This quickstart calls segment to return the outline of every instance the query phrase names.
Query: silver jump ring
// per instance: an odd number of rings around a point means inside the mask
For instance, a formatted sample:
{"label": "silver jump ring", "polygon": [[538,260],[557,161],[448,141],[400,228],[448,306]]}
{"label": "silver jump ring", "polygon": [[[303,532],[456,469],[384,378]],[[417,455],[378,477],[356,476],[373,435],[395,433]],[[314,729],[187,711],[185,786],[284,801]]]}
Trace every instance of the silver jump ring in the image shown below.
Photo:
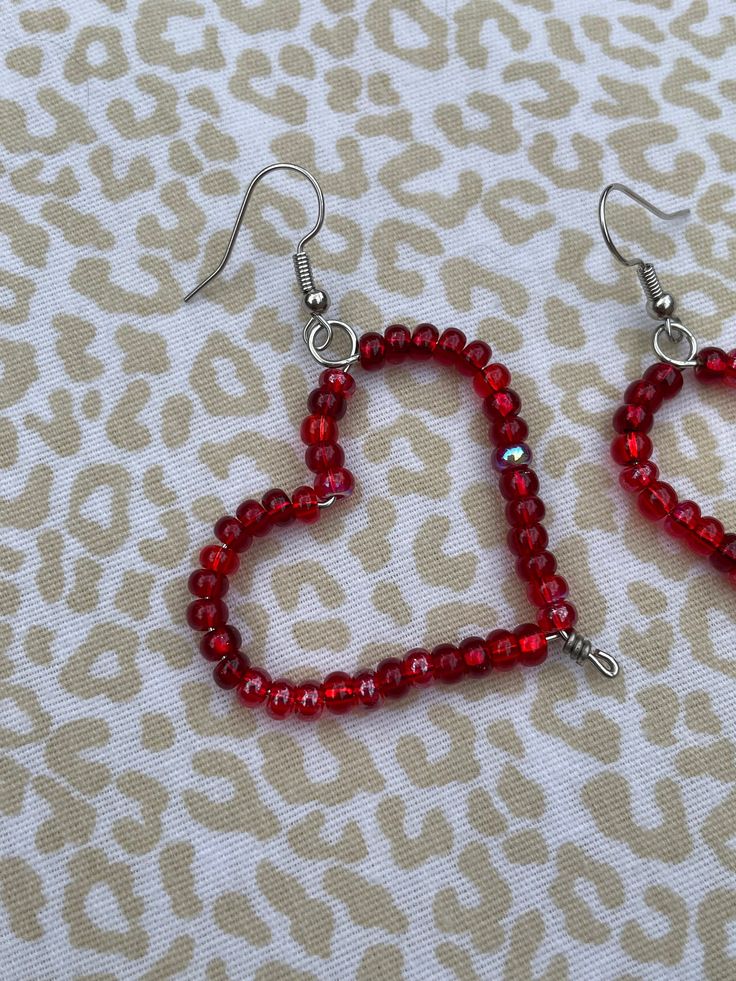
{"label": "silver jump ring", "polygon": [[[693,333],[681,323],[673,318],[669,318],[656,327],[653,337],[653,348],[655,353],[660,360],[679,368],[697,365],[696,357],[698,349],[698,343]],[[688,359],[679,359],[663,351],[661,344],[662,333],[666,333],[672,340],[675,334],[679,334],[679,341],[686,340],[689,347]]]}
{"label": "silver jump ring", "polygon": [[[309,350],[316,361],[325,368],[336,367],[348,368],[359,359],[359,344],[356,332],[350,325],[338,320],[326,320],[322,317],[314,316],[306,324],[304,330],[306,342]],[[339,328],[348,336],[350,343],[350,352],[346,357],[328,358],[322,353],[332,339],[335,328]],[[321,345],[317,343],[317,334],[326,327],[329,331],[329,340]]]}
{"label": "silver jump ring", "polygon": [[[303,338],[305,343],[309,345],[309,337],[311,331],[314,337],[314,347],[320,352],[326,349],[332,343],[333,333],[331,323],[319,314],[314,314],[306,323],[303,330]],[[324,330],[326,335],[325,340],[321,343],[317,343],[316,336],[320,330]]]}

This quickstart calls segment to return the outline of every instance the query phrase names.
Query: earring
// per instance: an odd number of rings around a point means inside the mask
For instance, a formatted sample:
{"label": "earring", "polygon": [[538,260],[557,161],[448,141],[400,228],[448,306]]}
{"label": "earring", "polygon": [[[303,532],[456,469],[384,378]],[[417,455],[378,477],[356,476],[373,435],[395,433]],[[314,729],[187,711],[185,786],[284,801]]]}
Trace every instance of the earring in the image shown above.
{"label": "earring", "polygon": [[[635,267],[647,299],[647,311],[656,322],[652,343],[658,361],[649,367],[640,379],[633,381],[626,390],[623,404],[614,414],[613,427],[616,433],[611,446],[612,457],[623,469],[618,480],[625,491],[636,495],[638,509],[651,521],[662,521],[666,534],[683,541],[696,553],[708,559],[713,567],[728,576],[732,585],[736,588],[736,534],[726,532],[722,523],[713,517],[703,515],[697,502],[679,499],[673,487],[659,479],[659,470],[652,460],[653,444],[649,435],[654,415],[664,401],[674,398],[682,389],[684,369],[693,368],[695,379],[706,385],[721,383],[736,388],[736,348],[728,353],[714,346],[699,350],[695,335],[674,316],[676,308],[675,298],[663,289],[653,265],[640,258],[626,258],[613,243],[606,220],[606,202],[612,190],[621,192],[659,218],[669,220],[688,215],[689,209],[666,214],[623,184],[615,183],[605,188],[599,201],[599,222],[605,242],[614,257],[625,266]],[[671,344],[687,344],[686,356],[675,357],[665,349],[665,335]]]}
{"label": "earring", "polygon": [[[412,331],[399,324],[358,337],[351,325],[324,317],[329,305],[327,294],[315,285],[305,246],[320,230],[324,217],[324,197],[314,176],[297,165],[282,162],[262,169],[247,187],[225,254],[216,269],[184,298],[188,301],[222,271],[232,251],[251,195],[261,178],[279,169],[294,171],[310,181],[318,200],[318,217],[312,229],[298,243],[292,260],[308,313],[302,335],[312,356],[323,369],[318,386],[308,396],[308,414],[301,426],[307,468],[314,474],[313,485],[303,484],[290,495],[280,489],[270,489],[260,500],[248,499],[215,524],[216,542],[202,549],[199,568],[189,577],[189,590],[195,597],[187,609],[188,624],[201,634],[200,651],[207,660],[215,662],[214,679],[220,687],[233,690],[245,706],[264,705],[271,717],[317,718],[324,710],[341,715],[355,707],[374,708],[386,698],[398,698],[433,681],[451,683],[467,676],[543,662],[553,641],[577,662],[589,661],[609,679],[618,674],[618,662],[575,631],[576,609],[567,601],[568,583],[556,573],[557,560],[547,548],[548,535],[541,522],[545,513],[527,443],[528,426],[520,416],[521,399],[509,386],[510,374],[502,364],[490,363],[491,349],[483,340],[467,343],[464,333],[452,327],[441,333],[431,324],[421,323]],[[344,466],[344,453],[338,442],[338,425],[356,385],[350,370],[358,363],[367,372],[408,361],[431,360],[467,375],[483,402],[495,451],[493,457],[509,524],[508,545],[532,602],[538,607],[537,623],[525,623],[513,630],[494,629],[486,638],[470,637],[457,646],[443,643],[430,651],[416,648],[401,659],[387,658],[374,669],[356,673],[332,672],[321,682],[272,679],[263,668],[252,666],[243,651],[240,633],[228,623],[228,611],[224,601],[230,577],[238,570],[241,555],[256,538],[296,522],[309,524],[318,520],[322,511],[353,492],[353,477]],[[336,330],[346,335],[349,353],[332,356],[328,353]]]}

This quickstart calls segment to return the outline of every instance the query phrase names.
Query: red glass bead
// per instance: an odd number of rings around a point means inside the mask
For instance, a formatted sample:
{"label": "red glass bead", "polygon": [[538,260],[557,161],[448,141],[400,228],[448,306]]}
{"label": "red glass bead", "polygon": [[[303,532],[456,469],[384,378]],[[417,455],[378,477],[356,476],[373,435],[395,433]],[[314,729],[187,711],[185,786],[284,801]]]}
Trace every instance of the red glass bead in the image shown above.
{"label": "red glass bead", "polygon": [[402,662],[402,671],[408,683],[412,685],[419,686],[430,684],[433,679],[433,668],[431,656],[428,651],[421,649],[412,649],[405,656]]}
{"label": "red glass bead", "polygon": [[701,516],[700,507],[693,501],[684,500],[678,502],[666,516],[664,522],[665,531],[673,538],[685,538],[696,528]]}
{"label": "red glass bead", "polygon": [[653,450],[652,440],[645,434],[637,432],[628,432],[615,436],[611,444],[611,455],[615,462],[623,466],[629,466],[635,463],[645,461],[649,459]]}
{"label": "red glass bead", "polygon": [[300,433],[302,441],[306,444],[311,445],[323,443],[333,443],[337,442],[338,436],[338,429],[336,421],[329,416],[315,415],[308,415],[301,424]]}
{"label": "red glass bead", "polygon": [[409,685],[403,674],[401,661],[394,658],[389,658],[381,661],[378,665],[375,672],[376,684],[381,695],[387,698],[398,699],[408,692]]}
{"label": "red glass bead", "polygon": [[562,630],[569,630],[573,628],[577,619],[577,612],[574,606],[567,601],[562,601],[550,605],[539,612],[538,619],[538,623],[541,628],[548,632],[556,632]]}
{"label": "red glass bead", "polygon": [[297,488],[292,495],[292,505],[294,514],[297,520],[303,523],[308,524],[314,523],[319,519],[320,511],[318,505],[318,498],[315,491],[312,487],[304,485]]}
{"label": "red glass bead", "polygon": [[351,396],[355,390],[356,384],[354,377],[349,373],[340,368],[332,367],[324,370],[321,374],[319,380],[321,387],[336,394],[340,394],[347,398]]}
{"label": "red glass bead", "polygon": [[499,446],[495,451],[493,457],[493,466],[498,471],[504,471],[513,468],[528,467],[532,460],[532,452],[528,445],[523,442],[509,446]]}
{"label": "red glass bead", "polygon": [[316,388],[308,395],[307,405],[310,413],[328,416],[338,420],[344,416],[347,407],[345,399],[342,395],[320,388]]}
{"label": "red glass bead", "polygon": [[522,580],[529,582],[536,581],[546,576],[553,575],[557,568],[557,561],[554,555],[548,551],[543,551],[537,554],[518,558],[516,562],[516,569],[517,573]]}
{"label": "red glass bead", "polygon": [[214,527],[214,531],[215,537],[236,552],[240,553],[246,550],[250,545],[252,541],[252,537],[236,517],[227,515],[219,519]]}
{"label": "red glass bead", "polygon": [[697,363],[695,367],[695,376],[701,383],[710,384],[723,382],[730,368],[730,364],[726,352],[719,348],[713,347],[707,347],[700,350],[697,355]]}
{"label": "red glass bead", "polygon": [[509,417],[517,414],[521,407],[521,400],[517,393],[511,389],[503,389],[492,393],[483,400],[483,410],[487,417],[492,420]]}
{"label": "red glass bead", "polygon": [[728,370],[724,379],[725,384],[730,387],[736,387],[736,349],[729,351],[727,356],[729,364]]}
{"label": "red glass bead", "polygon": [[196,599],[187,607],[187,621],[190,627],[197,631],[206,631],[223,625],[227,622],[228,614],[228,607],[220,599]]}
{"label": "red glass bead", "polygon": [[529,468],[513,468],[502,472],[499,477],[499,486],[502,496],[509,501],[524,497],[536,496],[539,489],[539,483],[536,473]]}
{"label": "red glass bead", "polygon": [[489,436],[493,444],[498,447],[503,447],[525,442],[528,435],[528,426],[525,420],[518,416],[510,416],[505,418],[498,418],[493,420],[489,428]]}
{"label": "red glass bead", "polygon": [[237,629],[229,625],[225,625],[207,631],[200,640],[200,652],[204,658],[210,661],[218,661],[222,658],[237,654],[240,650],[242,639]]}
{"label": "red glass bead", "polygon": [[647,433],[650,431],[653,424],[653,415],[649,410],[640,405],[625,404],[618,409],[613,418],[613,428],[618,433],[636,432]]}
{"label": "red glass bead", "polygon": [[354,479],[350,471],[342,467],[337,469],[320,473],[315,476],[314,488],[319,499],[323,501],[332,496],[343,498],[352,495],[354,488]]}
{"label": "red glass bead", "polygon": [[198,569],[191,573],[188,582],[188,586],[189,592],[198,597],[203,598],[221,598],[226,595],[229,587],[229,583],[228,578],[210,569]]}
{"label": "red glass bead", "polygon": [[672,487],[667,483],[656,481],[639,493],[637,503],[640,511],[649,519],[655,521],[660,520],[674,508],[678,500],[676,493]]}
{"label": "red glass bead", "polygon": [[274,526],[286,526],[290,524],[295,520],[295,516],[292,502],[288,494],[280,488],[274,488],[267,491],[262,498],[263,505],[268,515],[270,523]]}
{"label": "red glass bead", "polygon": [[411,345],[411,333],[404,325],[396,324],[388,327],[384,332],[385,346],[385,357],[387,362],[393,364],[401,363],[409,356]]}
{"label": "red glass bead", "polygon": [[278,719],[283,719],[293,712],[295,705],[295,688],[292,682],[285,679],[277,679],[272,682],[270,686],[266,702],[266,711],[272,717]]}
{"label": "red glass bead", "polygon": [[517,662],[519,651],[518,641],[515,635],[507,630],[498,629],[491,632],[486,639],[486,644],[492,669],[499,671],[506,671],[512,669]]}
{"label": "red glass bead", "polygon": [[528,596],[533,604],[541,608],[554,604],[566,598],[569,592],[569,587],[567,581],[558,575],[540,577],[530,583],[528,589]]}
{"label": "red glass bead", "polygon": [[497,363],[491,363],[473,376],[473,387],[477,394],[483,398],[485,398],[496,392],[507,388],[510,383],[511,379],[510,373],[504,365]]}
{"label": "red glass bead", "polygon": [[640,405],[653,413],[657,411],[663,401],[664,395],[662,388],[659,385],[643,379],[639,379],[631,383],[627,388],[624,394],[624,402],[630,404],[635,404]]}
{"label": "red glass bead", "polygon": [[225,576],[229,576],[235,574],[239,568],[240,560],[237,554],[226,546],[219,544],[213,544],[204,547],[199,554],[199,560],[202,567],[219,573]]}
{"label": "red glass bead", "polygon": [[327,443],[308,446],[305,452],[305,461],[309,470],[316,473],[337,469],[343,466],[344,462],[344,453],[342,449],[338,444]]}
{"label": "red glass bead", "polygon": [[468,377],[473,377],[486,366],[492,354],[490,346],[482,340],[477,340],[468,344],[462,352],[457,365],[460,373]]}
{"label": "red glass bead", "polygon": [[688,546],[699,555],[709,556],[722,544],[725,534],[725,530],[723,524],[715,518],[708,516],[704,516],[699,519],[688,539]]}
{"label": "red glass bead", "polygon": [[265,671],[256,667],[249,667],[245,672],[240,683],[235,690],[240,701],[250,707],[262,704],[267,698],[271,682],[270,675]]}
{"label": "red glass bead", "polygon": [[519,652],[518,657],[519,663],[525,666],[536,666],[546,659],[548,651],[548,644],[544,631],[534,624],[523,624],[516,628],[514,632],[517,639]]}
{"label": "red glass bead", "polygon": [[461,679],[464,673],[465,666],[463,658],[457,648],[449,644],[443,644],[434,648],[431,653],[434,679],[449,684],[457,682]]}
{"label": "red glass bead", "polygon": [[327,675],[322,687],[325,705],[326,709],[335,714],[345,714],[356,705],[357,695],[353,680],[349,675],[343,672],[337,671]]}
{"label": "red glass bead", "polygon": [[546,510],[543,501],[535,496],[508,501],[505,511],[508,523],[514,527],[529,526],[541,522],[545,516]]}
{"label": "red glass bead", "polygon": [[432,356],[436,347],[439,336],[439,332],[433,324],[423,323],[415,326],[411,339],[410,356],[415,360],[429,360]]}
{"label": "red glass bead", "polygon": [[320,685],[311,681],[306,681],[299,685],[295,691],[294,711],[296,715],[302,718],[316,719],[321,715],[324,709],[324,698]]}
{"label": "red glass bead", "polygon": [[711,555],[709,559],[710,563],[720,572],[729,573],[736,571],[736,534],[732,533],[727,533],[723,538],[720,544],[717,548]]}
{"label": "red glass bead", "polygon": [[385,359],[385,345],[384,338],[378,332],[367,332],[361,336],[359,341],[360,363],[364,370],[369,371],[374,371],[379,369],[383,366]]}
{"label": "red glass bead", "polygon": [[648,487],[658,480],[659,474],[658,468],[652,461],[647,461],[625,468],[619,475],[619,482],[622,488],[627,491],[632,493],[636,493]]}
{"label": "red glass bead", "polygon": [[652,365],[644,372],[643,380],[657,386],[664,399],[670,399],[677,395],[683,386],[683,375],[682,370],[672,365],[663,362],[659,362]]}
{"label": "red glass bead", "polygon": [[243,655],[235,655],[223,657],[215,667],[213,671],[213,677],[216,684],[221,688],[228,690],[235,688],[241,683],[249,665],[248,659]]}
{"label": "red glass bead", "polygon": [[542,524],[534,524],[529,526],[512,527],[509,531],[507,537],[508,546],[513,554],[520,557],[533,555],[545,551],[548,541],[548,534]]}
{"label": "red glass bead", "polygon": [[441,333],[434,351],[434,358],[439,362],[446,365],[454,365],[458,363],[466,344],[466,338],[463,332],[454,328],[448,328]]}
{"label": "red glass bead", "polygon": [[480,637],[471,637],[462,641],[459,648],[464,664],[464,669],[468,674],[479,675],[486,673],[491,667],[491,662],[489,653],[485,643]]}
{"label": "red glass bead", "polygon": [[249,499],[242,502],[236,510],[236,516],[248,533],[253,536],[261,537],[268,533],[271,528],[271,523],[267,512],[260,501]]}
{"label": "red glass bead", "polygon": [[352,682],[354,687],[357,704],[367,709],[373,709],[379,707],[384,698],[378,688],[375,674],[369,671],[365,671],[356,675]]}

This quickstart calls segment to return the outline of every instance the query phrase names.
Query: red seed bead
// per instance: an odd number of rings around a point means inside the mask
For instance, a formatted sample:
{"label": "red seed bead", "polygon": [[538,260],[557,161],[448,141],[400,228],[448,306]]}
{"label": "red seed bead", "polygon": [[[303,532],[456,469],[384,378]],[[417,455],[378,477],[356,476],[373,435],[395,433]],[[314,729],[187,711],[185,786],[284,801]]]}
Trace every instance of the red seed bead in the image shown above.
{"label": "red seed bead", "polygon": [[348,469],[342,467],[317,474],[314,483],[314,488],[319,499],[323,501],[332,496],[341,498],[348,497],[354,492],[354,478]]}
{"label": "red seed bead", "polygon": [[519,650],[518,657],[518,662],[525,666],[536,666],[546,659],[548,651],[548,644],[544,631],[534,624],[523,624],[516,628],[514,632],[517,640]]}
{"label": "red seed bead", "polygon": [[201,639],[199,649],[203,657],[210,661],[218,661],[222,658],[234,655],[239,653],[242,640],[241,636],[237,629],[229,625],[225,625],[207,631]]}
{"label": "red seed bead", "polygon": [[374,371],[383,367],[385,360],[385,345],[384,338],[378,332],[367,332],[361,336],[359,342],[360,362],[365,371]]}
{"label": "red seed bead", "polygon": [[483,398],[487,397],[494,393],[507,388],[510,383],[511,378],[510,373],[504,365],[497,363],[491,363],[473,376],[473,387],[477,394]]}
{"label": "red seed bead", "polygon": [[486,366],[492,354],[490,346],[482,340],[477,340],[468,344],[462,352],[457,365],[460,373],[468,377],[473,377]]}
{"label": "red seed bead", "polygon": [[389,658],[381,661],[378,665],[375,672],[376,684],[381,695],[386,698],[397,699],[402,697],[409,690],[409,685],[403,674],[402,667],[402,662],[394,658]]}
{"label": "red seed bead", "polygon": [[567,581],[558,575],[540,577],[530,583],[528,589],[528,596],[533,604],[541,608],[554,604],[566,598],[569,592],[569,587]]}
{"label": "red seed bead", "polygon": [[661,520],[674,508],[678,501],[676,493],[670,485],[664,482],[656,481],[638,494],[637,504],[641,513],[651,520],[656,521]]}
{"label": "red seed bead", "polygon": [[709,516],[705,516],[700,518],[687,541],[690,548],[699,555],[710,556],[722,544],[725,534],[725,530],[723,524],[715,518]]}
{"label": "red seed bead", "polygon": [[272,718],[281,719],[285,718],[293,712],[295,704],[295,688],[292,682],[285,679],[277,679],[272,682],[270,686],[266,702],[266,711]]}
{"label": "red seed bead", "polygon": [[316,719],[321,715],[324,709],[324,698],[320,685],[311,681],[306,681],[299,685],[295,690],[294,711],[295,715],[307,719]]}
{"label": "red seed bead", "polygon": [[553,575],[557,568],[557,561],[554,555],[548,551],[543,551],[537,554],[518,558],[516,562],[516,569],[517,573],[522,580],[529,582],[538,581],[546,576]]}
{"label": "red seed bead", "polygon": [[449,684],[457,682],[462,678],[465,668],[463,657],[457,648],[449,644],[443,644],[434,648],[431,653],[434,679]]}
{"label": "red seed bead", "polygon": [[611,443],[611,455],[615,462],[623,466],[629,466],[635,463],[648,460],[653,450],[652,440],[645,434],[637,432],[628,432],[616,436]]}
{"label": "red seed bead", "polygon": [[685,538],[695,529],[701,517],[700,507],[693,501],[684,500],[678,502],[666,516],[664,522],[664,529],[671,537],[680,539]]}
{"label": "red seed bead", "polygon": [[215,667],[213,671],[213,677],[216,684],[221,688],[228,690],[235,688],[241,683],[249,665],[248,659],[243,655],[235,655],[223,657]]}
{"label": "red seed bead", "polygon": [[730,368],[728,356],[722,349],[715,347],[705,347],[697,353],[697,363],[695,367],[695,377],[704,384],[711,384],[723,382]]}
{"label": "red seed bead", "polygon": [[577,612],[574,606],[567,601],[562,601],[550,605],[539,612],[538,619],[538,623],[541,628],[548,632],[556,632],[562,630],[571,630],[574,626],[577,619]]}
{"label": "red seed bead", "polygon": [[527,527],[515,527],[510,529],[507,536],[508,547],[515,556],[523,557],[538,554],[545,551],[548,541],[548,535],[545,528],[540,524],[534,524]]}
{"label": "red seed bead", "polygon": [[336,714],[344,714],[354,707],[357,701],[357,695],[353,679],[346,673],[338,671],[328,674],[324,681],[322,688],[326,710]]}
{"label": "red seed bead", "polygon": [[219,573],[223,575],[228,576],[235,574],[239,568],[240,560],[237,554],[226,546],[219,544],[213,544],[204,547],[199,554],[199,560],[202,567]]}
{"label": "red seed bead", "polygon": [[264,508],[267,512],[270,523],[274,526],[286,526],[290,524],[295,520],[295,516],[292,502],[288,494],[280,488],[272,488],[265,493],[262,499]]}
{"label": "red seed bead", "polygon": [[529,468],[511,468],[500,473],[499,478],[499,486],[502,496],[508,501],[526,497],[536,496],[539,489],[539,483],[536,473]]}
{"label": "red seed bead", "polygon": [[441,333],[434,351],[434,358],[439,362],[446,365],[454,365],[458,363],[466,344],[466,338],[463,332],[454,328],[448,328]]}
{"label": "red seed bead", "polygon": [[658,480],[659,474],[658,468],[652,461],[646,461],[626,468],[619,473],[619,482],[622,488],[631,493],[637,493],[646,488]]}
{"label": "red seed bead", "polygon": [[267,512],[260,501],[249,499],[242,502],[236,510],[236,516],[248,533],[253,536],[261,537],[268,533],[271,528],[271,523]]}
{"label": "red seed bead", "polygon": [[432,356],[436,347],[439,336],[439,332],[433,324],[423,323],[415,327],[411,337],[410,355],[413,360],[429,360]]}
{"label": "red seed bead", "polygon": [[709,561],[718,571],[729,574],[736,571],[736,534],[732,533],[727,533],[723,538],[719,546],[711,555]]}
{"label": "red seed bead", "polygon": [[503,389],[492,393],[484,399],[483,406],[483,410],[487,417],[493,421],[500,418],[506,418],[517,414],[521,407],[521,400],[517,393],[511,389]]}
{"label": "red seed bead", "polygon": [[309,470],[316,473],[337,469],[343,466],[344,460],[344,453],[342,449],[338,444],[327,443],[308,446],[305,452],[305,461]]}
{"label": "red seed bead", "polygon": [[486,644],[492,669],[498,671],[506,671],[512,669],[518,660],[519,648],[518,641],[515,635],[509,631],[500,629],[491,632],[486,639]]}
{"label": "red seed bead", "polygon": [[415,686],[423,686],[431,683],[433,679],[433,668],[431,655],[428,651],[421,649],[412,649],[405,656],[402,662],[402,671],[408,683]]}
{"label": "red seed bead", "polygon": [[493,419],[489,428],[489,436],[493,444],[500,448],[510,446],[524,442],[528,435],[528,426],[525,420],[517,415],[504,418]]}
{"label": "red seed bead", "polygon": [[348,398],[353,394],[356,384],[354,377],[349,373],[339,368],[332,367],[324,370],[320,376],[319,381],[322,388]]}
{"label": "red seed bead", "polygon": [[203,598],[220,598],[226,595],[229,587],[228,578],[210,569],[198,569],[191,573],[188,582],[188,586],[189,592],[198,597]]}
{"label": "red seed bead", "polygon": [[252,541],[252,537],[236,517],[227,515],[219,519],[214,527],[214,534],[220,541],[238,553],[245,551],[250,545]]}
{"label": "red seed bead", "polygon": [[625,404],[618,409],[614,415],[613,420],[613,428],[618,433],[636,432],[647,433],[650,431],[653,424],[653,415],[649,410],[640,405]]}
{"label": "red seed bead", "polygon": [[338,436],[338,429],[336,421],[329,416],[315,415],[308,415],[301,424],[300,433],[302,441],[308,445],[313,445],[323,443],[333,443],[337,442]]}
{"label": "red seed bead", "polygon": [[328,416],[338,420],[344,416],[346,409],[346,403],[345,399],[342,395],[320,388],[316,388],[309,393],[307,404],[310,413]]}
{"label": "red seed bead", "polygon": [[411,333],[404,325],[396,324],[388,327],[384,332],[385,348],[385,357],[387,362],[393,364],[401,363],[409,356],[411,345]]}
{"label": "red seed bead", "polygon": [[682,370],[672,365],[663,362],[659,362],[652,365],[644,372],[643,381],[657,385],[664,399],[670,399],[677,395],[683,386],[683,375]]}
{"label": "red seed bead", "polygon": [[292,506],[294,514],[297,520],[305,524],[310,524],[315,522],[319,519],[320,513],[317,494],[312,487],[304,485],[297,488],[292,495]]}
{"label": "red seed bead", "polygon": [[465,672],[475,675],[480,675],[486,673],[491,667],[490,655],[483,639],[478,637],[471,637],[462,641],[459,647],[459,650],[463,660]]}
{"label": "red seed bead", "polygon": [[514,527],[528,526],[537,524],[543,520],[546,512],[545,505],[539,497],[535,496],[508,501],[505,511],[508,523]]}
{"label": "red seed bead", "polygon": [[228,608],[220,599],[196,599],[187,607],[187,621],[190,627],[197,631],[207,631],[226,624],[228,616]]}
{"label": "red seed bead", "polygon": [[729,351],[727,356],[729,364],[728,370],[724,379],[725,384],[730,387],[736,387],[736,349]]}
{"label": "red seed bead", "polygon": [[357,704],[366,709],[373,709],[379,707],[383,700],[383,697],[378,687],[375,674],[369,671],[365,671],[356,675],[352,682],[354,688]]}
{"label": "red seed bead", "polygon": [[265,671],[256,667],[249,667],[245,672],[240,683],[235,690],[240,701],[247,706],[251,707],[259,705],[266,701],[271,683],[270,675]]}
{"label": "red seed bead", "polygon": [[663,400],[664,396],[663,390],[659,385],[643,379],[639,379],[631,383],[627,388],[624,394],[624,402],[628,404],[634,404],[642,406],[652,413],[656,412]]}

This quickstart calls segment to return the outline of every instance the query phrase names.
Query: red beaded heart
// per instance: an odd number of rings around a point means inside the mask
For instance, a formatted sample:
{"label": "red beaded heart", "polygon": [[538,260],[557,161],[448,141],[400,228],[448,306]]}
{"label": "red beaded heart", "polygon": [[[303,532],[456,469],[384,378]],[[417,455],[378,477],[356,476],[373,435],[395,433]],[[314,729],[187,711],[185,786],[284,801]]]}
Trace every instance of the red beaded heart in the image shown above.
{"label": "red beaded heart", "polygon": [[360,364],[366,372],[406,361],[434,361],[451,367],[470,378],[488,419],[494,462],[509,524],[508,547],[516,558],[516,571],[527,586],[529,598],[538,609],[537,624],[526,623],[512,630],[495,629],[485,638],[469,637],[458,645],[442,644],[430,651],[414,648],[401,659],[391,658],[353,676],[332,671],[322,682],[272,679],[266,671],[249,663],[237,630],[229,625],[225,601],[230,576],[237,571],[241,555],[256,538],[294,522],[315,523],[328,500],[351,495],[354,477],[344,466],[344,453],[338,442],[338,422],[355,387],[355,378],[340,368],[327,368],[308,398],[309,414],[300,427],[307,467],[314,473],[314,486],[300,486],[291,496],[278,488],[268,491],[260,501],[248,500],[215,524],[216,543],[205,547],[200,554],[201,567],[190,575],[189,590],[196,597],[187,608],[189,626],[203,634],[199,647],[205,659],[215,661],[214,678],[219,687],[236,690],[237,698],[247,706],[264,705],[271,716],[280,720],[291,715],[314,720],[325,710],[341,715],[357,706],[373,709],[385,699],[401,699],[410,689],[425,687],[434,681],[453,683],[467,675],[479,676],[491,671],[542,663],[548,652],[547,634],[572,630],[576,620],[576,609],[567,601],[568,583],[556,573],[557,561],[549,549],[538,479],[530,466],[531,452],[525,442],[529,427],[519,415],[521,400],[509,386],[510,374],[502,364],[490,363],[491,348],[481,341],[467,343],[463,332],[451,328],[440,334],[432,324],[419,324],[412,333],[402,325],[392,325],[382,334],[371,332],[360,338]]}
{"label": "red beaded heart", "polygon": [[[613,426],[617,433],[611,445],[611,456],[623,469],[618,480],[625,490],[637,495],[637,504],[641,512],[652,521],[663,521],[664,530],[672,537],[682,540],[696,553],[709,559],[712,566],[727,576],[731,584],[736,588],[736,534],[726,533],[722,523],[715,518],[703,515],[697,503],[689,500],[679,500],[677,493],[668,483],[659,480],[659,469],[651,460],[653,445],[648,433],[652,427],[654,414],[664,401],[673,398],[683,387],[683,372],[673,365],[658,362],[648,368],[642,378],[630,384],[624,396],[625,403],[615,412]],[[728,353],[713,347],[701,350],[697,356],[694,376],[703,384],[723,384],[736,389],[736,349]]]}

